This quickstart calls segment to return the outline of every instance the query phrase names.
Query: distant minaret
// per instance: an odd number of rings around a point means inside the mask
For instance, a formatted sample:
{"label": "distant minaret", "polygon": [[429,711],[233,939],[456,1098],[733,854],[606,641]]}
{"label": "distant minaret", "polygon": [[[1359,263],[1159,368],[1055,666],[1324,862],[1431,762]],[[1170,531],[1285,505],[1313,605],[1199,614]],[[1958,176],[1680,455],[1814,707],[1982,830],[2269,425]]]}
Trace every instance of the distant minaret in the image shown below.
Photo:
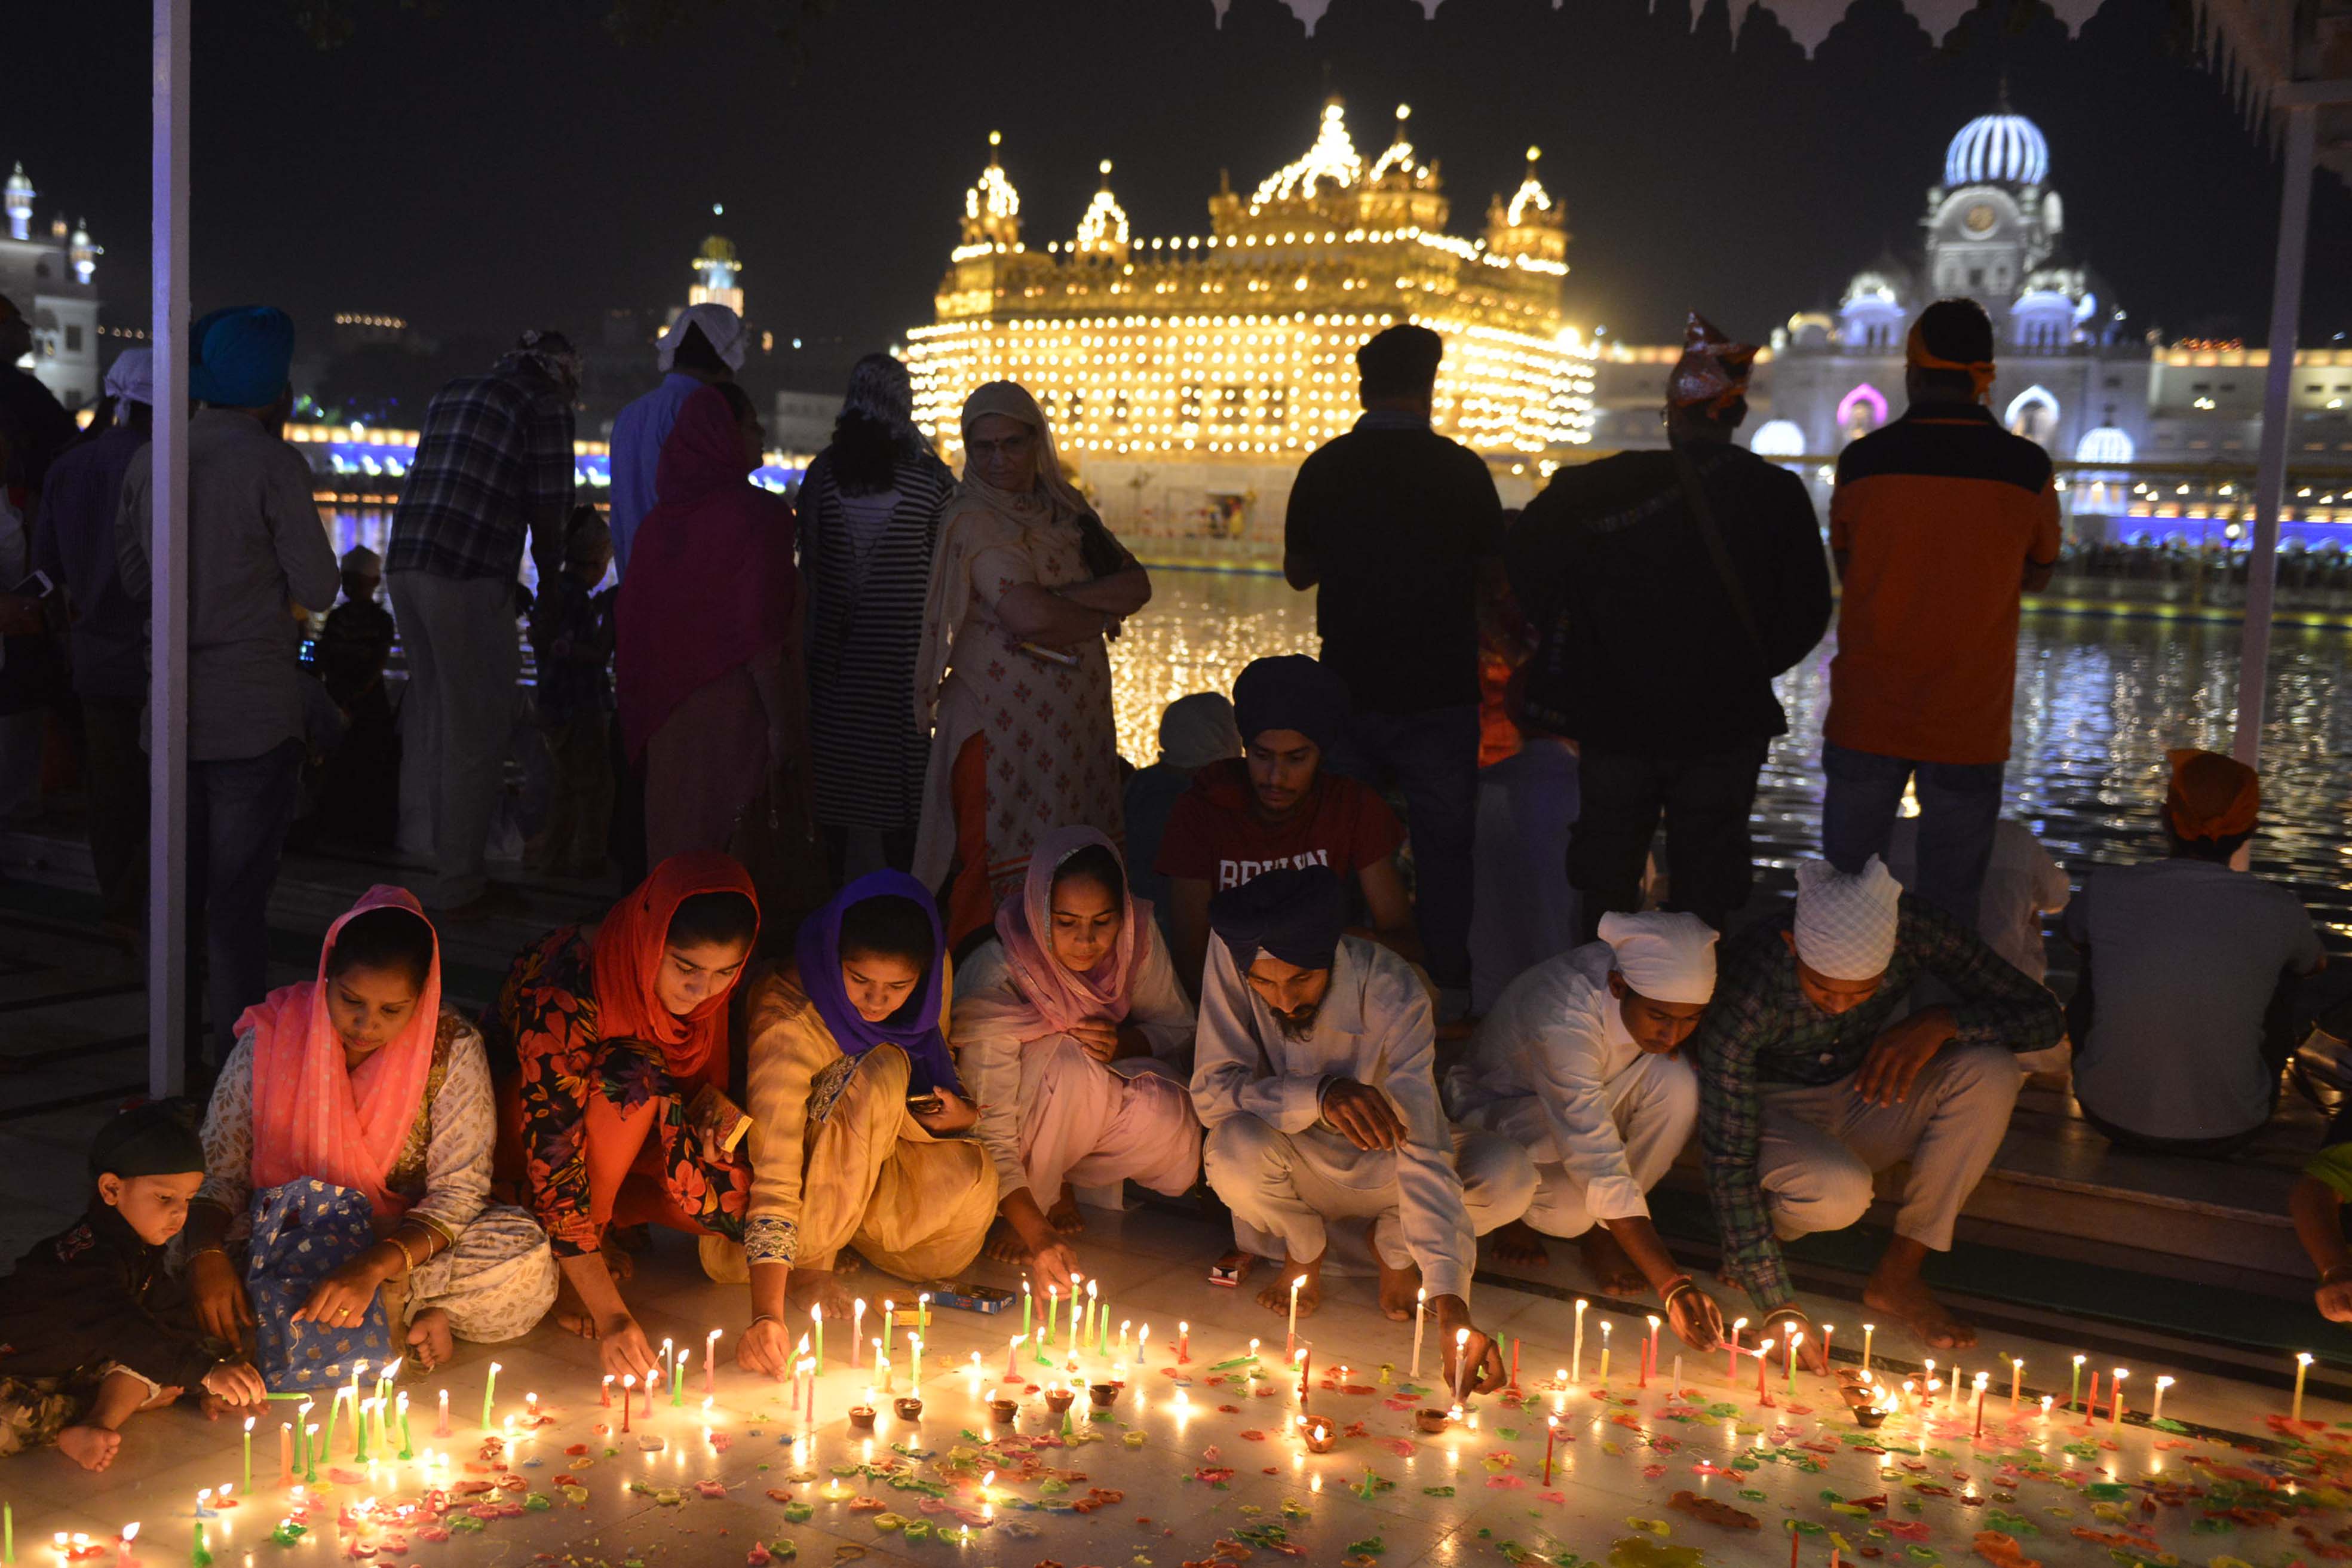
{"label": "distant minaret", "polygon": [[70,260],[77,281],[86,287],[93,283],[96,259],[102,252],[102,248],[95,246],[87,229],[85,219],[73,229],[70,243]]}
{"label": "distant minaret", "polygon": [[20,162],[15,165],[14,171],[5,188],[5,209],[9,222],[11,238],[20,241],[28,240],[36,192]]}

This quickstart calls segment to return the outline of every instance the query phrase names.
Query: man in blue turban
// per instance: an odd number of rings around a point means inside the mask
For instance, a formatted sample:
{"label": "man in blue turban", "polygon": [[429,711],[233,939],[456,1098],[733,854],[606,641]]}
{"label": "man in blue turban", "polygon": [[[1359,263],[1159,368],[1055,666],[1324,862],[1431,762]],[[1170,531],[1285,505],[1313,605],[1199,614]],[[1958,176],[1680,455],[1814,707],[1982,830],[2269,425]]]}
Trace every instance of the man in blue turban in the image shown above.
{"label": "man in blue turban", "polygon": [[[1276,1276],[1257,1299],[1270,1310],[1310,1314],[1320,1306],[1328,1227],[1353,1223],[1366,1237],[1379,1270],[1379,1306],[1393,1321],[1411,1319],[1421,1290],[1436,1319],[1444,1373],[1455,1394],[1501,1387],[1505,1375],[1499,1354],[1471,1321],[1466,1301],[1475,1264],[1475,1236],[1520,1217],[1535,1192],[1535,1167],[1517,1144],[1487,1134],[1456,1134],[1444,1116],[1434,1084],[1433,1009],[1426,986],[1411,965],[1384,946],[1345,934],[1345,888],[1330,869],[1311,865],[1271,870],[1216,896],[1209,910],[1215,932],[1202,987],[1192,1097],[1205,1129],[1205,1176],[1234,1214],[1237,1239],[1249,1252],[1276,1257]],[[1213,1281],[1237,1284],[1246,1267],[1222,1260]]]}
{"label": "man in blue turban", "polygon": [[[187,578],[188,824],[193,898],[204,911],[208,1033],[191,1030],[192,1080],[205,1081],[204,1043],[210,1040],[215,1066],[232,1050],[236,1020],[267,992],[267,904],[295,807],[307,726],[299,647],[309,613],[332,604],[338,585],[338,565],[312,496],[315,482],[308,464],[278,434],[291,400],[289,375],[296,329],[287,314],[270,306],[247,306],[215,311],[195,323],[189,392],[199,405],[186,423],[188,559],[203,566]],[[115,548],[124,592],[142,606],[151,601],[152,568],[147,549],[152,488],[152,446],[131,456],[116,519]],[[182,417],[180,411],[158,409],[154,420]]]}

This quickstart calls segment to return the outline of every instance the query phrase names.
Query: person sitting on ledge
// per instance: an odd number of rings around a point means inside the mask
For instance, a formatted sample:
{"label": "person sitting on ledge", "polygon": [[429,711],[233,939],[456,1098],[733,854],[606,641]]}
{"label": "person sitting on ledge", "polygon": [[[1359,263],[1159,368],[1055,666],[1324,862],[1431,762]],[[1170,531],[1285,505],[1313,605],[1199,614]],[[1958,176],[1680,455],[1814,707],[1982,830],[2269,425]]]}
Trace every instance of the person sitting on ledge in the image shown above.
{"label": "person sitting on ledge", "polygon": [[2121,1151],[2220,1158],[2251,1144],[2269,1122],[2303,1021],[2300,978],[2323,969],[2326,958],[2312,920],[2292,892],[2239,871],[2258,820],[2260,777],[2242,762],[2205,750],[2175,750],[2165,808],[2168,858],[2097,871],[2066,912],[2065,933],[2083,956],[2079,980],[2068,1013],[2076,1047],[2074,1090],[2084,1117]]}
{"label": "person sitting on ledge", "polygon": [[163,1267],[165,1248],[182,1229],[205,1172],[204,1151],[181,1106],[152,1102],[115,1114],[95,1135],[89,1158],[93,1187],[85,1215],[68,1229],[37,1244],[17,1263],[0,1293],[0,1458],[53,1443],[87,1470],[107,1469],[121,1446],[121,1426],[132,1413],[166,1406],[194,1385],[227,1406],[258,1406],[266,1393],[260,1375],[222,1343],[202,1338],[188,1325],[184,1284]]}
{"label": "person sitting on ledge", "polygon": [[1600,1290],[1620,1297],[1655,1288],[1679,1336],[1696,1350],[1714,1349],[1723,1323],[1716,1304],[1675,1262],[1651,1222],[1645,1195],[1667,1171],[1689,1138],[1697,1113],[1697,1081],[1676,1050],[1696,1027],[1715,990],[1717,931],[1694,913],[1607,914],[1599,922],[1601,939],[1538,964],[1512,983],[1480,1025],[1470,1051],[1447,1074],[1447,1100],[1463,1124],[1504,1136],[1528,1150],[1538,1184],[1525,1218],[1499,1229],[1487,1246],[1506,1264],[1540,1267],[1549,1260],[1540,1235],[1581,1239],[1585,1263]]}
{"label": "person sitting on ledge", "polygon": [[1327,751],[1341,737],[1349,710],[1347,691],[1336,673],[1305,654],[1257,659],[1243,670],[1234,687],[1234,709],[1246,755],[1202,767],[1169,819],[1154,868],[1170,882],[1169,922],[1178,976],[1198,992],[1209,943],[1211,897],[1273,869],[1321,864],[1360,891],[1366,935],[1414,959],[1420,953],[1409,897],[1392,857],[1405,838],[1402,825],[1380,794],[1358,779],[1332,772],[1323,764]]}
{"label": "person sitting on ledge", "polygon": [[1532,1196],[1536,1176],[1525,1152],[1502,1136],[1453,1132],[1442,1113],[1434,1082],[1433,1004],[1412,966],[1383,946],[1343,933],[1344,889],[1333,872],[1318,865],[1274,870],[1216,896],[1191,1093],[1205,1129],[1205,1175],[1255,1249],[1284,1260],[1257,1300],[1276,1313],[1295,1301],[1302,1317],[1321,1306],[1328,1226],[1352,1220],[1365,1226],[1379,1272],[1379,1308],[1393,1322],[1412,1319],[1421,1288],[1433,1314],[1448,1385],[1457,1387],[1456,1332],[1477,1375],[1459,1374],[1480,1392],[1500,1388],[1506,1375],[1498,1351],[1471,1322],[1468,1302],[1477,1234],[1519,1217]]}
{"label": "person sitting on ledge", "polygon": [[[1949,1250],[1956,1217],[2000,1145],[2021,1079],[2015,1053],[2050,1047],[2064,1029],[2058,1003],[1942,908],[1906,894],[1874,854],[1853,874],[1818,861],[1800,863],[1794,906],[1748,933],[1727,951],[1714,998],[1690,1045],[1699,1076],[1704,1170],[1723,1242],[1722,1278],[1747,1290],[1767,1322],[1795,1325],[1817,1370],[1827,1370],[1820,1342],[1796,1301],[1779,1242],[1856,1224],[1873,1201],[1874,1172],[1909,1163],[1894,1235],[1864,1287],[1864,1304],[1906,1324],[1932,1350],[1973,1346],[1976,1333],[1933,1297],[1919,1275],[1927,1252]],[[1897,1018],[1907,992],[1921,976],[1934,976],[1955,999]]]}

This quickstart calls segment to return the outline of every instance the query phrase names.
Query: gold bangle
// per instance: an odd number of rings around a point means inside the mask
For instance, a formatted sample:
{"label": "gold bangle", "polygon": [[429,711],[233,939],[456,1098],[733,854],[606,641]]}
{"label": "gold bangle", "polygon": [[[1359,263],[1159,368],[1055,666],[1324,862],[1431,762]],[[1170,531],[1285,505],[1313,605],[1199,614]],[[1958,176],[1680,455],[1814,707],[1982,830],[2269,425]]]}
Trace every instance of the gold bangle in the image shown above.
{"label": "gold bangle", "polygon": [[[398,1231],[387,1238],[400,1253],[404,1260],[405,1273],[412,1274],[422,1261],[411,1254],[405,1241]],[[430,1243],[428,1239],[426,1260],[430,1258]]]}

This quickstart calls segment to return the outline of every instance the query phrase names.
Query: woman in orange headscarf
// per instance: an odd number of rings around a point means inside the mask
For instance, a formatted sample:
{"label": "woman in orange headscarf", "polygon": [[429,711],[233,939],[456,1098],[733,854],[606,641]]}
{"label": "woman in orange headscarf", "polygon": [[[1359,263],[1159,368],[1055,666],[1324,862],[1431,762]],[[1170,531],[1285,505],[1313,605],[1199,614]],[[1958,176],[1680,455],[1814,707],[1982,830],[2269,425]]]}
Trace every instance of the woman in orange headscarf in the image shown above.
{"label": "woman in orange headscarf", "polygon": [[376,1242],[324,1277],[296,1313],[334,1332],[362,1319],[380,1289],[405,1325],[404,1355],[429,1369],[450,1355],[454,1338],[494,1342],[518,1337],[536,1324],[556,1294],[556,1272],[545,1235],[528,1213],[488,1202],[496,1122],[483,1041],[470,1022],[442,1006],[436,936],[414,897],[399,887],[377,886],[330,927],[314,981],[280,988],[242,1015],[202,1132],[207,1171],[186,1223],[190,1281],[200,1325],[215,1337],[240,1343],[255,1317],[238,1264],[258,1200],[286,1184],[315,1179],[361,1194],[372,1209]]}
{"label": "woman in orange headscarf", "polygon": [[749,874],[730,856],[708,852],[668,858],[595,925],[560,928],[520,955],[485,1025],[501,1068],[499,1165],[547,1230],[566,1286],[557,1310],[566,1326],[598,1341],[607,1372],[645,1376],[656,1368],[655,1354],[620,1294],[614,1267],[626,1257],[606,1248],[611,1225],[655,1222],[697,1236],[712,1276],[742,1279],[740,1241],[750,1173],[728,1092],[730,1075],[728,1005],[758,935],[759,909]]}

